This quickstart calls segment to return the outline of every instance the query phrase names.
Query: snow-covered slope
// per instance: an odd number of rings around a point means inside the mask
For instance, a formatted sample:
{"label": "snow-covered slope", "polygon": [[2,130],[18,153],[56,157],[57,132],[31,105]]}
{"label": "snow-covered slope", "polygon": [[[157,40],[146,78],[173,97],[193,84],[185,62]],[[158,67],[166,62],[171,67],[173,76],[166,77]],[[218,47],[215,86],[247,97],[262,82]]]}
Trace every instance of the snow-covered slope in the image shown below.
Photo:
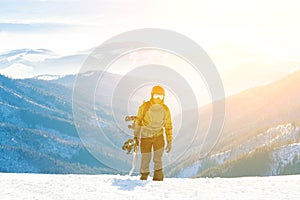
{"label": "snow-covered slope", "polygon": [[[72,110],[72,90],[63,86],[48,81],[34,80],[30,79],[26,80],[13,80],[0,75],[0,172],[20,172],[43,173],[109,173],[113,172],[96,159],[85,149],[78,135],[73,121]],[[87,127],[86,132],[96,127],[92,123]],[[110,127],[112,133],[115,131]],[[97,144],[101,146],[101,141]],[[109,120],[105,123],[109,123]]]}
{"label": "snow-covered slope", "polygon": [[146,181],[141,181],[136,177],[113,175],[49,175],[27,174],[0,174],[0,199],[11,200],[17,200],[22,199],[26,200],[39,199],[47,200],[48,199],[62,199],[97,200],[102,199],[106,200],[111,199],[125,200],[132,199],[141,199],[145,200],[150,199],[174,199],[178,200],[185,199],[205,199],[236,200],[247,199],[251,200],[256,199],[278,200],[285,199],[295,200],[299,199],[300,193],[299,187],[300,183],[300,176],[255,177],[248,177],[231,179],[221,178],[205,178],[189,179],[167,178],[162,182]]}
{"label": "snow-covered slope", "polygon": [[300,141],[300,128],[290,123],[286,124],[280,125],[271,128],[259,134],[255,137],[251,138],[247,141],[226,151],[211,155],[190,165],[185,167],[181,170],[179,172],[175,177],[192,177],[206,170],[220,165],[221,166],[227,162],[229,162],[251,155],[252,153],[256,153],[256,149],[265,148],[270,154],[270,158],[268,159],[269,165],[269,170],[263,174],[258,170],[256,175],[279,175],[283,173],[286,166],[292,164],[294,159],[300,158],[300,147],[298,141]]}
{"label": "snow-covered slope", "polygon": [[299,172],[300,170],[300,143],[295,143],[288,145],[277,148],[273,151],[272,152],[270,156],[272,161],[273,161],[271,167],[270,171],[270,175],[283,174],[284,174],[286,170],[297,170],[295,169],[287,169],[290,168],[297,167]]}

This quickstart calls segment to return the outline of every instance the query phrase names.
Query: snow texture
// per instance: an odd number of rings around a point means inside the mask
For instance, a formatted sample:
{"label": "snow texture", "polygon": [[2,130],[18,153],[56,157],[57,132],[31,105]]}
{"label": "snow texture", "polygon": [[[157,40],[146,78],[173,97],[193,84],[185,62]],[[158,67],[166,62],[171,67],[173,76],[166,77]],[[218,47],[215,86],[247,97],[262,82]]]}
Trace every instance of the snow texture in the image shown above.
{"label": "snow texture", "polygon": [[57,175],[35,174],[0,174],[1,183],[0,198],[8,200],[15,199],[23,199],[27,200],[40,199],[62,199],[66,200],[70,199],[90,200],[97,199],[144,199],[216,199],[228,199],[232,200],[237,199],[273,199],[299,199],[300,193],[299,187],[300,179],[300,175],[288,176],[260,177],[229,178],[204,178],[192,179],[166,178],[163,182],[145,181],[140,181],[138,177],[134,177],[115,175]]}

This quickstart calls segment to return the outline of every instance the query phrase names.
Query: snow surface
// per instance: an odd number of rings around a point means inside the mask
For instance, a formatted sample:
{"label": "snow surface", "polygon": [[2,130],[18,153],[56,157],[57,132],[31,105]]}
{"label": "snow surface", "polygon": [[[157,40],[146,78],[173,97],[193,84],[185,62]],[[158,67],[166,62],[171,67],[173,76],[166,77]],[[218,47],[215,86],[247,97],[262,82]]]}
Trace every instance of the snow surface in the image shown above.
{"label": "snow surface", "polygon": [[115,175],[57,175],[35,174],[11,174],[0,173],[0,178],[1,182],[0,199],[10,200],[13,199],[26,199],[30,200],[37,199],[55,199],[59,200],[72,199],[89,200],[98,199],[127,199],[177,199],[235,199],[299,199],[300,193],[299,187],[300,183],[300,175],[288,176],[258,177],[254,177],[234,178],[230,179],[226,178],[203,178],[193,179],[165,178],[164,182],[144,181],[140,181],[138,177],[134,177]]}

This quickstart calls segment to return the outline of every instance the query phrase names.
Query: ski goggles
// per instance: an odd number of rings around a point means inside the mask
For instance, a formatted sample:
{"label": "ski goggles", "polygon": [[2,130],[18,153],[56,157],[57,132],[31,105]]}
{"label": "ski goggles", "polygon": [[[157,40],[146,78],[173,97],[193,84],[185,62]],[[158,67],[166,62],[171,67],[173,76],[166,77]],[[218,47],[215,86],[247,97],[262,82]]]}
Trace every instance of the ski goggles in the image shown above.
{"label": "ski goggles", "polygon": [[164,95],[162,94],[153,94],[153,98],[156,99],[160,99],[161,101],[164,97]]}

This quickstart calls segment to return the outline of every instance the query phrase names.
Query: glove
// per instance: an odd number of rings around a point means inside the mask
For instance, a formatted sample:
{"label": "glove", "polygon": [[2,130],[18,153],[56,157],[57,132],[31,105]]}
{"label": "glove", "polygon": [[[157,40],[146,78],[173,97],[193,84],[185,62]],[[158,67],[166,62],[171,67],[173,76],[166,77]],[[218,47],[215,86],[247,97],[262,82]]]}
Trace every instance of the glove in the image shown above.
{"label": "glove", "polygon": [[134,140],[137,145],[138,147],[139,145],[139,139],[136,137],[134,137]]}
{"label": "glove", "polygon": [[167,144],[166,148],[166,152],[169,153],[171,151],[172,147],[172,142],[170,140]]}

